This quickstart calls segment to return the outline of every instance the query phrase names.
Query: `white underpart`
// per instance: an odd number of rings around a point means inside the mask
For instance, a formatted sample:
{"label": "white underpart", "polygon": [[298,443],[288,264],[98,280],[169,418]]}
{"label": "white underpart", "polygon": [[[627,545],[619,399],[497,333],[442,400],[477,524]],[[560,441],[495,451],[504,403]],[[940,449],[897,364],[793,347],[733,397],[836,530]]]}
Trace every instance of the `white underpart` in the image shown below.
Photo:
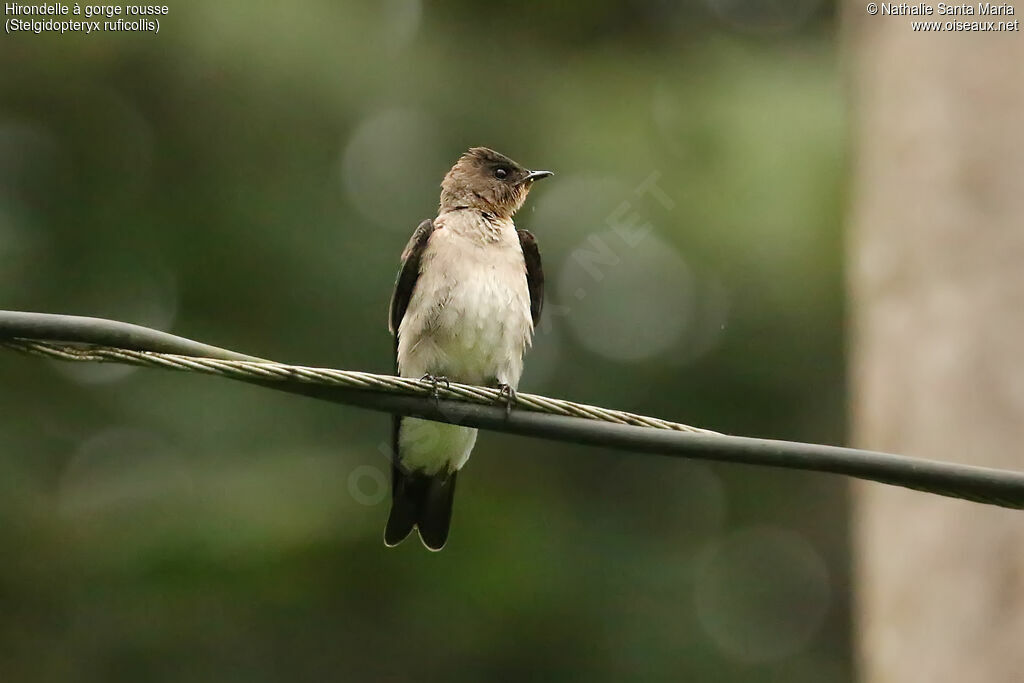
{"label": "white underpart", "polygon": [[[442,376],[457,382],[494,386],[502,383],[516,389],[522,372],[523,354],[531,341],[533,330],[524,258],[513,222],[487,223],[477,211],[462,210],[443,214],[435,222],[435,228],[421,258],[420,275],[399,329],[398,362],[401,377]],[[402,422],[399,438],[400,457],[405,468],[432,473],[459,470],[469,458],[478,430],[406,417]]]}

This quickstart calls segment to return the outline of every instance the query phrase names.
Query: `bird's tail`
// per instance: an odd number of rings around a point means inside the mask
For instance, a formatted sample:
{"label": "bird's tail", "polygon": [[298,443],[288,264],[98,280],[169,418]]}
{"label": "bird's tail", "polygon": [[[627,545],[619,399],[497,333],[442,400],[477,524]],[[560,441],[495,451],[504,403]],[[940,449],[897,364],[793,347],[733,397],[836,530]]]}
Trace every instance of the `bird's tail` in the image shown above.
{"label": "bird's tail", "polygon": [[418,530],[421,540],[428,549],[435,551],[441,550],[446,543],[449,531],[457,475],[457,471],[433,475],[406,472],[396,465],[392,466],[392,505],[384,535],[384,542],[389,547],[394,547],[406,538],[415,526]]}

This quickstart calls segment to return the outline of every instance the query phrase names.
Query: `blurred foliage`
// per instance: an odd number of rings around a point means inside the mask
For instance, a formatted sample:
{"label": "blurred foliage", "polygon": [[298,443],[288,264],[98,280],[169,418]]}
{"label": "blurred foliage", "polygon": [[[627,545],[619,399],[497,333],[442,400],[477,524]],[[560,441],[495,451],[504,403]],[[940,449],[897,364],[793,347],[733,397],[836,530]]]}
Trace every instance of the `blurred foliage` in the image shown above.
{"label": "blurred foliage", "polygon": [[[732,433],[840,443],[844,408],[840,255],[845,125],[830,6],[808,2],[769,7],[740,1],[602,0],[590,3],[250,2],[175,2],[158,35],[6,36],[0,51],[0,307],[114,317],[282,361],[378,371],[392,367],[384,316],[399,253],[415,224],[434,213],[441,175],[464,148],[482,143],[558,175],[537,188],[517,222],[539,236],[550,284],[545,323],[527,360],[523,389],[672,418]],[[386,417],[203,378],[110,367],[72,368],[0,353],[0,681],[15,681],[640,679],[818,682],[850,679],[848,566],[844,482],[828,477],[675,461],[483,433],[461,482],[451,541],[442,554],[427,554],[414,540],[391,552],[383,548]],[[652,179],[666,196],[637,190]]]}

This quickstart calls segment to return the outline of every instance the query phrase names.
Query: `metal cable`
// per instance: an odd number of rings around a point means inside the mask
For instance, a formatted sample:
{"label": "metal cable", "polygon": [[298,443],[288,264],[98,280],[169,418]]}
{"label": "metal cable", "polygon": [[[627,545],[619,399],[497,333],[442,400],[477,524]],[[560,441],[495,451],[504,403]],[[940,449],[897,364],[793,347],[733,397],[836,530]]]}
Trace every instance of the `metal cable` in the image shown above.
{"label": "metal cable", "polygon": [[655,418],[526,393],[517,393],[515,409],[508,415],[497,389],[452,383],[434,386],[420,380],[360,372],[290,365],[267,361],[138,326],[101,319],[18,312],[0,311],[0,346],[27,353],[69,361],[114,362],[215,375],[292,393],[369,409],[554,440],[672,456],[840,474],[976,502],[1018,509],[1024,508],[1024,473],[964,465],[840,447],[731,436]]}
{"label": "metal cable", "polygon": [[[308,384],[434,397],[492,406],[506,399],[497,389],[442,381],[436,385],[418,379],[343,370],[290,365],[267,361],[231,360],[97,346],[82,348],[69,345],[15,338],[0,341],[0,345],[11,349],[62,360],[112,362],[176,370],[190,371],[242,380],[275,381],[294,381]],[[712,431],[641,415],[536,395],[516,392],[515,409],[565,416],[572,416],[612,423],[705,434],[717,434]]]}

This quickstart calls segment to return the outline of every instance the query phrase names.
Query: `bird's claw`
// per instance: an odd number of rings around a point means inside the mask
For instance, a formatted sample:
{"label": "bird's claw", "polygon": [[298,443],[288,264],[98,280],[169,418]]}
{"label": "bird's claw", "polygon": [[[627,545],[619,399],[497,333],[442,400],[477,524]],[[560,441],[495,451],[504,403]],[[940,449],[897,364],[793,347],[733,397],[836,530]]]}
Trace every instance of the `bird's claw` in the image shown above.
{"label": "bird's claw", "polygon": [[506,417],[510,416],[513,407],[517,400],[517,394],[514,388],[507,384],[502,383],[498,385],[499,393],[499,400],[504,399],[506,411]]}
{"label": "bird's claw", "polygon": [[431,395],[435,402],[435,403],[439,403],[439,387],[442,383],[446,389],[450,389],[450,382],[447,377],[441,376],[435,376],[428,373],[422,376],[419,381],[427,383],[431,385],[432,389]]}

